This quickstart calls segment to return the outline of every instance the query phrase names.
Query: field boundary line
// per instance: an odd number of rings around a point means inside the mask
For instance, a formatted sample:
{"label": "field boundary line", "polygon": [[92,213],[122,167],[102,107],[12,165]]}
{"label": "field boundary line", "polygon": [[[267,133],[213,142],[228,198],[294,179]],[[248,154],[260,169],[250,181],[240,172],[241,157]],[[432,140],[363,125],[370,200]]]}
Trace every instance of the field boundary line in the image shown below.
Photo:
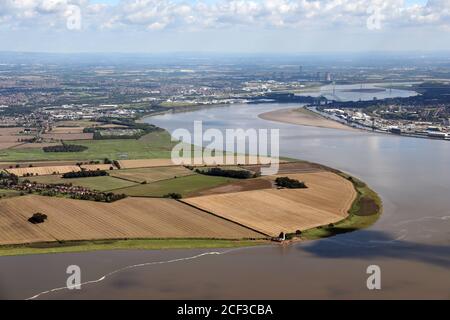
{"label": "field boundary line", "polygon": [[[164,178],[164,179],[147,182],[147,184],[150,184],[162,181],[181,178],[194,175],[197,173],[190,173],[192,174],[180,176],[168,178]],[[142,184],[142,182],[124,178],[112,175],[109,176],[119,179],[120,179],[131,182],[134,182],[138,184]],[[114,189],[110,189],[112,190],[121,189],[125,189],[123,188],[118,188]],[[129,169],[118,169],[121,170],[131,170]],[[144,168],[135,168],[138,169],[146,169]],[[159,168],[157,167],[151,167],[154,168]],[[125,187],[128,188],[130,188],[129,187]],[[133,186],[129,186],[131,187]]]}
{"label": "field boundary line", "polygon": [[[113,175],[110,174],[109,176],[113,178],[120,179],[125,181],[132,182],[138,184],[142,183],[141,182],[129,179],[128,179],[121,177],[120,177]],[[106,190],[109,191],[119,189],[124,189],[122,188],[113,188],[115,189]],[[126,188],[128,188],[127,186]]]}
{"label": "field boundary line", "polygon": [[235,224],[255,232],[263,235],[269,238],[271,238],[273,237],[261,231],[248,226],[230,219],[224,217],[219,215],[212,212],[196,206],[192,204],[186,202],[182,199],[180,200],[174,200],[191,207],[209,214],[219,218]]}

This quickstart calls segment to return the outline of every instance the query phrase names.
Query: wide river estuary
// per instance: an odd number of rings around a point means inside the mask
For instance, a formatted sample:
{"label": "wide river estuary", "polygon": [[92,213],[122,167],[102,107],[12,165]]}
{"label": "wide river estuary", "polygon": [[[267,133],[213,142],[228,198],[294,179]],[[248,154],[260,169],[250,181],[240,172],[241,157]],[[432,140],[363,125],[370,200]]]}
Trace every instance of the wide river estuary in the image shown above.
{"label": "wide river estuary", "polygon": [[[51,299],[94,298],[180,299],[275,298],[279,299],[324,298],[350,299],[369,298],[450,298],[450,141],[443,141],[411,138],[360,131],[348,131],[284,124],[260,119],[257,114],[296,105],[265,104],[261,105],[236,105],[184,113],[168,114],[147,118],[147,122],[155,124],[171,131],[177,128],[191,129],[194,120],[203,120],[204,128],[280,128],[280,155],[322,163],[349,173],[368,183],[383,199],[384,212],[378,222],[368,229],[345,234],[326,239],[294,244],[288,246],[270,245],[252,248],[154,251],[131,250],[8,257],[0,257],[0,298],[27,298],[40,294],[36,298]],[[66,267],[71,264],[80,265],[82,272],[82,282],[88,282],[79,290],[57,289],[66,286]],[[368,290],[366,284],[368,276],[366,270],[369,265],[378,265],[381,270],[381,290]]]}

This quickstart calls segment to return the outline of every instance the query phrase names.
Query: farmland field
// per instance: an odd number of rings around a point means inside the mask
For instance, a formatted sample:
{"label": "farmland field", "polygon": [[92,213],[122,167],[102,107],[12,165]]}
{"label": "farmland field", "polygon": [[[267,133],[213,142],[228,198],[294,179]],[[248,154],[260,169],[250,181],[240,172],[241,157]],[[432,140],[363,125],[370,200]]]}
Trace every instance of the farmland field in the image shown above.
{"label": "farmland field", "polygon": [[170,193],[179,193],[183,196],[187,196],[191,193],[204,189],[224,184],[234,181],[236,180],[234,179],[222,177],[208,176],[196,174],[187,176],[144,184],[141,184],[127,188],[114,190],[115,193],[123,193],[130,196],[153,197],[160,197]]}
{"label": "farmland field", "polygon": [[68,127],[60,126],[58,127],[53,127],[51,131],[47,132],[50,134],[78,134],[76,133],[80,134],[83,133],[84,127],[78,127],[70,126]]}
{"label": "farmland field", "polygon": [[28,140],[33,138],[33,136],[29,135],[23,135],[19,133],[25,128],[19,127],[13,127],[11,128],[0,128],[0,150],[5,149],[6,149],[19,145],[23,143],[23,141]]}
{"label": "farmland field", "polygon": [[[278,174],[285,174],[300,173],[315,172],[329,170],[320,164],[312,163],[305,161],[300,161],[290,159],[292,160],[284,160],[286,161],[281,160],[279,166],[278,170]],[[261,166],[253,165],[240,166],[240,167],[247,170],[260,173]]]}
{"label": "farmland field", "polygon": [[70,127],[90,127],[98,125],[100,125],[103,123],[87,120],[64,120],[66,121],[61,121],[57,122],[58,127],[59,126],[66,127],[72,126]]}
{"label": "farmland field", "polygon": [[86,164],[79,166],[82,168],[90,171],[101,170],[110,171],[112,167],[114,171],[115,168],[113,164]]}
{"label": "farmland field", "polygon": [[[212,157],[202,157],[194,158],[179,159],[181,163],[187,165],[202,166],[214,166],[217,164],[222,164],[228,167],[236,167],[239,165],[258,165],[262,161],[269,161],[271,158],[263,157],[259,157],[251,156],[240,159],[236,156],[230,160],[226,160],[224,156],[222,160],[216,161],[216,159]],[[150,167],[169,166],[179,166],[179,163],[175,163],[169,158],[164,159],[143,159],[123,160],[119,160],[119,164],[121,169],[142,168]],[[227,162],[230,161],[231,163]]]}
{"label": "farmland field", "polygon": [[20,142],[0,142],[0,150],[7,149],[18,146],[22,143]]}
{"label": "farmland field", "polygon": [[61,143],[59,142],[45,142],[33,143],[28,142],[26,143],[21,143],[13,147],[13,149],[31,149],[42,148],[50,146],[54,146],[61,145]]}
{"label": "farmland field", "polygon": [[76,172],[81,171],[80,167],[74,165],[70,166],[71,165],[67,166],[57,166],[35,167],[25,167],[15,168],[9,169],[11,168],[4,169],[7,171],[12,174],[14,174],[20,177],[27,175],[25,174],[42,175],[51,175],[54,174],[52,173],[61,174],[69,172]]}
{"label": "farmland field", "polygon": [[57,184],[70,183],[77,186],[81,186],[100,191],[106,191],[114,189],[130,187],[137,184],[129,181],[108,176],[93,177],[75,178],[67,179],[63,178],[59,175],[50,175],[46,176],[38,176],[22,178],[34,182],[50,184]]}
{"label": "farmland field", "polygon": [[273,183],[267,179],[263,178],[257,178],[253,179],[238,179],[232,182],[225,185],[222,185],[200,190],[189,195],[191,197],[203,196],[208,195],[217,194],[238,192],[254,190],[269,189],[273,188]]}
{"label": "farmland field", "polygon": [[[261,235],[246,228],[206,213],[171,199],[126,199],[109,204],[104,203],[58,198],[35,196],[22,196],[24,197],[0,200],[0,245],[52,241],[139,238],[213,238],[228,239],[261,238]],[[36,212],[47,214],[48,218],[44,223],[36,225],[30,223],[26,220]]]}
{"label": "farmland field", "polygon": [[151,182],[168,179],[174,178],[175,176],[178,177],[190,175],[194,174],[192,171],[181,166],[174,166],[170,167],[146,168],[126,169],[120,170],[116,170],[110,173],[110,175],[119,178],[137,182],[139,183],[144,181]]}
{"label": "farmland field", "polygon": [[167,159],[145,159],[123,160],[118,160],[119,165],[121,169],[145,168],[157,167],[166,166],[173,166],[175,165],[170,158],[165,158]]}
{"label": "farmland field", "polygon": [[[182,201],[252,228],[268,235],[276,236],[281,232],[293,233],[297,230],[304,230],[339,221],[345,218],[356,196],[356,192],[351,182],[331,172],[316,172],[318,173],[289,174],[288,176],[305,182],[308,187],[307,189],[271,189],[212,195],[189,198]],[[274,179],[268,177],[265,179]]]}
{"label": "farmland field", "polygon": [[45,139],[60,140],[89,140],[93,138],[93,134],[91,133],[46,133],[41,135],[41,137]]}
{"label": "farmland field", "polygon": [[21,193],[19,192],[14,190],[4,189],[0,189],[0,197],[10,197],[17,196]]}
{"label": "farmland field", "polygon": [[145,140],[123,139],[101,140],[74,140],[69,143],[88,147],[87,150],[80,152],[57,152],[45,153],[42,148],[30,149],[14,149],[0,150],[0,161],[30,161],[53,160],[97,160],[106,158],[115,159],[131,159],[154,158],[162,158],[169,159],[171,155],[171,151],[173,146],[169,133],[165,132],[154,132],[147,135],[148,136]]}
{"label": "farmland field", "polygon": [[14,168],[17,164],[21,167],[28,167],[31,165],[34,167],[39,167],[60,166],[67,166],[76,165],[76,161],[53,161],[41,162],[25,161],[23,162],[0,162],[0,167],[1,169]]}

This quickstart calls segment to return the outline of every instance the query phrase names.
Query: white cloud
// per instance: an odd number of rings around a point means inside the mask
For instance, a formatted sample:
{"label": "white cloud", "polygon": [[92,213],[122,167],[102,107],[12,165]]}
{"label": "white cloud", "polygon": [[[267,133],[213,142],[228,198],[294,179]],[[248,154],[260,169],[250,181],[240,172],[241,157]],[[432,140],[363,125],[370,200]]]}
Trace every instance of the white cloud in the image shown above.
{"label": "white cloud", "polygon": [[123,0],[116,6],[94,3],[90,0],[0,0],[0,23],[2,28],[65,28],[68,8],[75,5],[80,7],[83,18],[83,29],[102,29],[161,30],[167,28],[185,30],[201,30],[205,28],[220,29],[232,27],[282,28],[317,29],[324,30],[338,27],[343,28],[365,27],[368,16],[367,9],[373,7],[383,15],[383,28],[405,28],[425,25],[440,28],[450,28],[450,0],[429,0],[426,5],[408,5],[402,0],[218,0],[214,2],[190,1],[185,2],[166,0]]}

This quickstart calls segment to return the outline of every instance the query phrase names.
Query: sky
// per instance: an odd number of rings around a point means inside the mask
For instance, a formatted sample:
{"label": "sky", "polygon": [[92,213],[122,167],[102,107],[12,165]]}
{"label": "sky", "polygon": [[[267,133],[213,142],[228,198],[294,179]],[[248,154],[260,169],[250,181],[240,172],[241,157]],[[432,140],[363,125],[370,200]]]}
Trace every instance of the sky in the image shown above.
{"label": "sky", "polygon": [[186,52],[279,53],[319,52],[404,51],[450,51],[450,0],[0,0],[0,51],[69,52]]}

